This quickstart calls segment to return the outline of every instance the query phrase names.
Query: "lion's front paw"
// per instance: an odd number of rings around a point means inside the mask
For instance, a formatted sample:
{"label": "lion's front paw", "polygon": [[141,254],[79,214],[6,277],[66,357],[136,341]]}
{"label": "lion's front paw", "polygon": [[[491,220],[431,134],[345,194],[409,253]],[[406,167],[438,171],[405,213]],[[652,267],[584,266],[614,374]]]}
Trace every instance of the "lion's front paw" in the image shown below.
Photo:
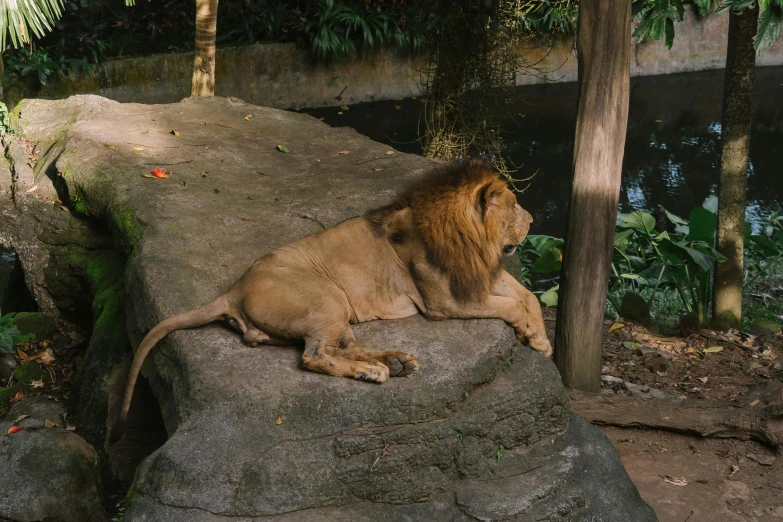
{"label": "lion's front paw", "polygon": [[553,350],[551,345],[547,338],[537,339],[536,340],[530,339],[530,346],[536,351],[548,358],[551,358],[553,354]]}
{"label": "lion's front paw", "polygon": [[383,383],[388,380],[390,372],[389,368],[385,364],[368,362],[369,363],[362,363],[358,364],[354,378],[358,380],[370,381],[371,382]]}
{"label": "lion's front paw", "polygon": [[530,329],[515,328],[516,335],[519,341],[530,346],[534,350],[548,358],[552,358],[553,350],[551,345],[545,334],[531,335]]}
{"label": "lion's front paw", "polygon": [[419,365],[412,355],[402,352],[388,352],[384,359],[384,364],[387,366],[392,377],[407,376],[411,375],[419,370]]}

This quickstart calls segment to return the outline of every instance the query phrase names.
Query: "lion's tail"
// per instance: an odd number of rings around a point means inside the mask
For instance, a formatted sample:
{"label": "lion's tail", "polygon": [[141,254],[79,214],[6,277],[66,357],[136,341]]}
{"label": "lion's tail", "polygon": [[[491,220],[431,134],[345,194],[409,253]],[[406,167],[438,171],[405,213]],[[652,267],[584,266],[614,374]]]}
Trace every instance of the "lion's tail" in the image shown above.
{"label": "lion's tail", "polygon": [[176,330],[198,327],[218,319],[229,312],[229,306],[225,296],[220,296],[212,302],[200,308],[173,316],[161,322],[151,330],[148,333],[142,341],[135,355],[128,377],[121,411],[117,420],[111,428],[110,441],[113,445],[119,440],[125,427],[135,385],[142,366],[147,356],[155,345],[168,334]]}

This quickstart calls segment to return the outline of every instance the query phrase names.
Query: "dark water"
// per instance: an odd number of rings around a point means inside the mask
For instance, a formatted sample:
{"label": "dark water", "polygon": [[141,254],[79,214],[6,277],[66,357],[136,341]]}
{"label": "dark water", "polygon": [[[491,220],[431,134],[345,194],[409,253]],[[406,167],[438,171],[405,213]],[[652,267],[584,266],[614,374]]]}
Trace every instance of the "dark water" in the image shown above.
{"label": "dark water", "polygon": [[[651,209],[661,205],[686,219],[693,207],[701,205],[706,196],[716,193],[719,170],[723,71],[719,70],[632,79],[629,123],[624,157],[620,210]],[[533,233],[564,236],[566,212],[571,180],[571,166],[578,90],[575,83],[519,87],[524,101],[512,106],[512,114],[525,115],[514,125],[509,124],[505,138],[510,159],[521,169],[513,176],[524,178],[536,173],[527,190],[519,196],[520,203],[535,216]],[[762,218],[783,205],[783,67],[763,67],[756,70],[750,168],[748,173],[747,218],[757,226]],[[404,152],[421,153],[421,145],[416,141],[421,107],[419,100],[407,99],[354,105],[344,112],[338,107],[306,111],[333,126],[349,126],[377,141],[389,144]]]}

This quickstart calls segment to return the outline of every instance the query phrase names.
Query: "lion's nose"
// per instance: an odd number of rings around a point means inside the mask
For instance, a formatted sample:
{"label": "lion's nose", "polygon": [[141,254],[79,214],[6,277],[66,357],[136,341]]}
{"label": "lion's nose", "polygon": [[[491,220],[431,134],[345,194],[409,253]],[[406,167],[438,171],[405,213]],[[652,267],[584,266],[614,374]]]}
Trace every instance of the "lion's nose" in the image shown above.
{"label": "lion's nose", "polygon": [[525,223],[529,225],[533,222],[533,218],[531,214],[523,208],[517,203],[516,205],[517,209],[521,214],[522,218]]}

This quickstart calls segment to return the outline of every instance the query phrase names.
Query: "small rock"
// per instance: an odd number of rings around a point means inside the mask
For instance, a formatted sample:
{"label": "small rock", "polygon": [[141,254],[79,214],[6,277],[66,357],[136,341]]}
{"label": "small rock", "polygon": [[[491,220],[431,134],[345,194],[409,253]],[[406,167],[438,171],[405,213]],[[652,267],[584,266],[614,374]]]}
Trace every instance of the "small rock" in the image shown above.
{"label": "small rock", "polygon": [[17,361],[12,354],[2,354],[0,357],[0,381],[7,381],[13,373],[18,365]]}
{"label": "small rock", "polygon": [[780,327],[777,322],[763,319],[756,319],[753,323],[750,328],[750,333],[757,336],[767,335],[772,336],[776,335],[780,331]]}
{"label": "small rock", "polygon": [[748,459],[757,463],[764,466],[770,466],[774,464],[776,457],[771,455],[761,454],[755,454],[751,453],[746,455]]}
{"label": "small rock", "polygon": [[31,334],[35,336],[34,340],[40,341],[48,338],[52,332],[54,322],[54,318],[43,313],[33,312],[19,312],[14,318],[14,323],[16,327],[20,332],[20,337],[30,336]]}
{"label": "small rock", "polygon": [[635,319],[646,325],[647,324],[651,323],[651,317],[649,307],[646,301],[639,295],[631,292],[627,292],[622,299],[619,312],[621,317],[628,319]]}
{"label": "small rock", "polygon": [[731,507],[735,508],[740,506],[744,503],[744,499],[737,497],[734,497],[726,499],[726,503]]}
{"label": "small rock", "polygon": [[[12,420],[27,415],[19,424],[28,428],[4,440],[0,447],[0,459],[3,463],[3,471],[0,475],[0,519],[31,520],[57,519],[66,522],[80,522],[86,520],[93,514],[101,510],[102,477],[97,453],[94,448],[76,434],[55,425],[64,411],[64,404],[37,397],[25,399],[14,404],[5,419],[0,422],[0,430],[4,433],[12,426]],[[39,429],[46,427],[47,417],[52,425],[50,429]]]}

